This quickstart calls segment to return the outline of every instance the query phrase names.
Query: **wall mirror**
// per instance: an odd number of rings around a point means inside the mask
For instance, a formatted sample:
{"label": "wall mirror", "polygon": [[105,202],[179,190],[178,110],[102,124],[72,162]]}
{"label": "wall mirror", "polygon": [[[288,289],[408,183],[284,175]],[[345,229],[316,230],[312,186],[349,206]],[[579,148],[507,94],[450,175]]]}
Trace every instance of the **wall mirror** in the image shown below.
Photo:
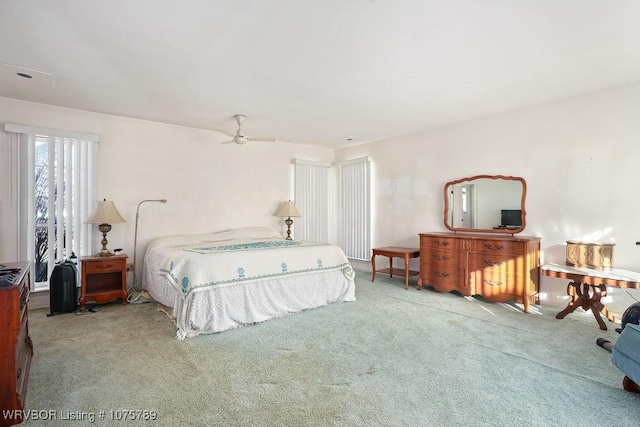
{"label": "wall mirror", "polygon": [[524,230],[526,224],[525,220],[526,214],[525,209],[526,183],[524,179],[519,177],[496,175],[479,175],[447,182],[444,187],[444,223],[447,229],[454,231],[500,233],[516,234]]}

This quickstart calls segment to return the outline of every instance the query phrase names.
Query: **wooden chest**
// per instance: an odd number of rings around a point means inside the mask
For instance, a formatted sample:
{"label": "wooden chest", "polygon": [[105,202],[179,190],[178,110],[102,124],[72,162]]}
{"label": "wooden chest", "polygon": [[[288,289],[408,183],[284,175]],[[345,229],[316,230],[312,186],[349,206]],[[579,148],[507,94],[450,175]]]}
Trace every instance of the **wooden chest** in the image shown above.
{"label": "wooden chest", "polygon": [[0,426],[8,426],[22,422],[22,416],[6,416],[10,413],[5,411],[19,411],[24,409],[30,365],[33,354],[33,346],[29,335],[27,305],[30,293],[31,283],[30,263],[26,262],[19,263],[2,263],[0,269],[5,270],[16,269],[15,273],[4,275],[0,288],[0,348],[0,411],[3,411],[0,417]]}
{"label": "wooden chest", "polygon": [[424,284],[442,292],[456,291],[466,296],[479,295],[490,301],[500,302],[511,300],[524,304],[524,311],[528,312],[530,303],[538,303],[540,255],[540,237],[523,237],[492,235],[482,235],[467,233],[420,233],[420,278],[418,283],[420,289]]}

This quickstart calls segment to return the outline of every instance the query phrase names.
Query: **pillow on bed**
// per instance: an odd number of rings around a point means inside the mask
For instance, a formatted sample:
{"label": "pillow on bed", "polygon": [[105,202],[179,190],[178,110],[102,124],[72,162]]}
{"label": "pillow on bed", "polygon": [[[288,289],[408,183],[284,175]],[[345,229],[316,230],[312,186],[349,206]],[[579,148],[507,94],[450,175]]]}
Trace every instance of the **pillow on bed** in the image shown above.
{"label": "pillow on bed", "polygon": [[170,247],[184,246],[188,246],[201,243],[206,243],[208,240],[204,239],[202,234],[186,234],[182,235],[167,236],[154,239],[148,246],[146,250],[155,249],[160,249]]}
{"label": "pillow on bed", "polygon": [[161,237],[154,240],[148,245],[147,250],[170,247],[184,246],[188,246],[197,244],[236,239],[284,239],[275,229],[267,227],[246,227],[244,228],[232,229],[213,233],[193,234],[189,234]]}
{"label": "pillow on bed", "polygon": [[228,230],[202,235],[203,239],[210,241],[216,241],[236,239],[283,239],[283,237],[275,230],[269,227],[246,227]]}

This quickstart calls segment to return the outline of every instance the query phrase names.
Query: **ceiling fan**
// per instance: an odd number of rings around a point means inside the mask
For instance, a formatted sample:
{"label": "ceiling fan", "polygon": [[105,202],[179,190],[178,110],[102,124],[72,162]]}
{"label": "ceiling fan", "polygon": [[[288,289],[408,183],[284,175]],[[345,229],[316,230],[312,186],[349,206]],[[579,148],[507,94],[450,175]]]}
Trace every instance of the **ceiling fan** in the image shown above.
{"label": "ceiling fan", "polygon": [[228,144],[232,143],[239,144],[244,144],[250,141],[258,141],[273,142],[276,140],[273,138],[249,137],[245,136],[242,129],[242,124],[246,118],[246,115],[238,114],[234,116],[238,124],[238,128],[236,134],[232,136],[232,139],[222,142],[222,144]]}

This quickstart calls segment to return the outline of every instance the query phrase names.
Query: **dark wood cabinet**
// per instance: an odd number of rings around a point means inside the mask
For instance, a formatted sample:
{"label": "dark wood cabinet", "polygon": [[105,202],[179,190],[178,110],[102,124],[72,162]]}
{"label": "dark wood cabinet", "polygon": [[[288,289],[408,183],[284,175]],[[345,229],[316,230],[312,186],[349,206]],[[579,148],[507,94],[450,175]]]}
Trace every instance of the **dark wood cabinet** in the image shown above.
{"label": "dark wood cabinet", "polygon": [[124,305],[127,303],[128,292],[126,278],[126,265],[127,255],[116,255],[109,257],[84,257],[80,259],[82,272],[81,292],[79,301],[80,309],[85,310],[86,302],[91,300],[97,303],[105,303],[117,299],[121,299]]}
{"label": "dark wood cabinet", "polygon": [[28,328],[28,314],[27,307],[32,282],[31,281],[30,262],[22,262],[18,263],[0,263],[0,269],[6,272],[11,270],[11,273],[3,274],[0,286],[0,338],[0,426],[8,426],[20,423],[22,419],[22,412],[17,415],[15,411],[24,410],[30,366],[33,355],[33,347]]}
{"label": "dark wood cabinet", "polygon": [[524,311],[528,313],[530,304],[538,302],[540,275],[540,238],[473,234],[467,233],[420,233],[420,278],[417,286],[428,285],[441,292],[457,291],[463,295],[480,295],[488,301],[501,302],[510,300],[524,304]]}

